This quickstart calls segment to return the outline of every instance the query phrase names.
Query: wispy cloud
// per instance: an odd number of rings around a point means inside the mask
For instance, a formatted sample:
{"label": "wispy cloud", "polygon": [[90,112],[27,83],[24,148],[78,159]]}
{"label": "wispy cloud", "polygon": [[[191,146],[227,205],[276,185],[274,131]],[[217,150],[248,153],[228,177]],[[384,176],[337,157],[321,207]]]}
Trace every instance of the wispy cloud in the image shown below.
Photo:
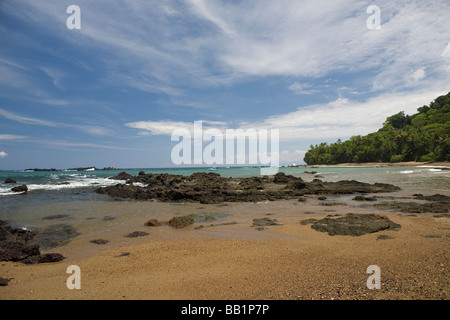
{"label": "wispy cloud", "polygon": [[295,82],[287,88],[292,91],[293,91],[294,94],[305,95],[310,95],[319,92],[319,90],[313,88],[313,84],[307,83],[303,83]]}
{"label": "wispy cloud", "polygon": [[14,140],[26,138],[25,136],[10,134],[0,134],[0,141],[3,140]]}
{"label": "wispy cloud", "polygon": [[403,111],[408,114],[416,113],[419,106],[426,105],[436,97],[448,93],[444,91],[431,91],[428,90],[419,92],[389,93],[370,98],[364,101],[351,100],[347,98],[340,98],[334,101],[328,103],[311,105],[299,108],[295,111],[284,114],[273,115],[260,122],[248,123],[243,127],[279,129],[280,133],[280,139],[284,141],[306,141],[312,139],[330,140],[335,139],[346,139],[353,135],[362,135],[376,131],[380,128],[388,116]]}
{"label": "wispy cloud", "polygon": [[9,155],[5,152],[3,151],[0,151],[0,158],[4,158],[5,157]]}
{"label": "wispy cloud", "polygon": [[[166,135],[170,136],[175,130],[180,129],[184,129],[189,132],[193,132],[193,122],[173,121],[166,121],[143,121],[127,123],[126,122],[125,126],[136,129],[140,129],[140,134],[145,135],[149,134],[154,135]],[[219,121],[197,120],[198,121],[202,121],[202,125],[205,129],[210,128],[215,128],[220,129],[225,128],[228,123]]]}
{"label": "wispy cloud", "polygon": [[[431,92],[426,91],[415,93],[389,93],[362,101],[351,100],[347,98],[340,98],[329,103],[304,106],[292,112],[270,116],[262,121],[254,122],[241,122],[231,128],[231,123],[203,120],[205,128],[216,128],[220,130],[231,129],[253,129],[257,130],[264,129],[278,129],[280,134],[280,140],[285,142],[300,141],[306,141],[312,139],[332,140],[348,138],[353,135],[362,135],[379,130],[388,116],[403,111],[409,114],[417,113],[417,108],[430,102],[438,96],[447,93],[435,91]],[[185,129],[191,132],[193,128],[194,122],[172,121],[142,121],[124,124],[128,127],[141,130],[142,134],[163,135],[169,136],[177,129]],[[290,158],[291,154],[285,153],[286,159]]]}
{"label": "wispy cloud", "polygon": [[44,67],[38,68],[25,66],[18,61],[16,62],[0,57],[0,74],[3,74],[0,78],[0,84],[2,88],[0,91],[0,96],[12,97],[16,100],[20,100],[31,101],[35,103],[39,102],[43,104],[54,106],[63,106],[69,104],[67,100],[54,97],[48,90],[43,89],[41,84],[42,80],[37,78],[33,73],[38,69],[45,73],[51,80],[55,86],[61,88],[61,80],[62,74],[59,70]]}
{"label": "wispy cloud", "polygon": [[2,109],[0,109],[0,116],[9,120],[11,120],[19,122],[24,124],[28,124],[44,126],[56,127],[60,125],[59,124],[55,122],[30,117],[22,116],[12,112]]}
{"label": "wispy cloud", "polygon": [[20,115],[0,108],[0,117],[19,122],[23,124],[28,124],[33,125],[50,127],[69,128],[74,128],[93,135],[107,135],[111,134],[111,130],[102,126],[90,125],[65,123],[46,120],[30,117]]}
{"label": "wispy cloud", "polygon": [[[325,5],[316,1],[282,1],[232,2],[193,0],[184,1],[172,0],[161,3],[157,1],[112,2],[106,7],[101,4],[80,0],[78,4],[82,9],[83,25],[81,32],[66,37],[66,41],[78,44],[82,42],[85,50],[96,49],[103,50],[108,73],[127,85],[146,91],[155,91],[170,95],[179,93],[180,87],[217,85],[237,81],[247,77],[262,76],[318,77],[339,71],[366,72],[365,76],[372,79],[374,90],[396,89],[400,90],[423,85],[422,81],[406,81],[402,76],[409,77],[420,68],[426,67],[428,79],[448,79],[448,70],[440,69],[445,61],[442,53],[448,44],[450,25],[447,15],[450,5],[447,0],[437,0],[430,5],[422,1],[377,1],[382,13],[381,30],[369,30],[366,26],[367,15],[367,3],[354,0],[339,0]],[[61,34],[63,30],[53,26],[63,24],[68,16],[60,12],[61,4],[55,0],[43,4],[30,1],[14,10],[11,5],[5,6],[7,10],[46,27],[51,32]],[[59,77],[50,71],[48,74],[57,86]],[[42,25],[42,14],[50,19]]]}

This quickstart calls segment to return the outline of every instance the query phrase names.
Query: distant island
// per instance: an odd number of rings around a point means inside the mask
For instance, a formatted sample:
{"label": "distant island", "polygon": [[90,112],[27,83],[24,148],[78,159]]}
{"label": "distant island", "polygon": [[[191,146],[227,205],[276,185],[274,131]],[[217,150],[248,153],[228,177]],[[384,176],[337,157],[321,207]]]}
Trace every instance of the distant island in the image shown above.
{"label": "distant island", "polygon": [[124,170],[120,168],[106,167],[102,169],[99,169],[94,166],[91,167],[81,167],[64,169],[57,169],[53,168],[49,169],[41,169],[37,168],[31,169],[26,169],[23,171],[36,172],[42,171],[45,172],[51,172],[70,171],[89,171],[104,170],[102,171],[111,170]]}
{"label": "distant island", "polygon": [[402,111],[387,118],[381,129],[365,136],[353,136],[348,140],[343,142],[339,139],[336,143],[321,143],[315,146],[311,145],[304,158],[305,163],[309,165],[333,165],[345,163],[393,163],[414,161],[419,162],[425,162],[450,161],[450,93],[440,96],[429,104],[418,108],[417,113],[411,116],[406,114]]}

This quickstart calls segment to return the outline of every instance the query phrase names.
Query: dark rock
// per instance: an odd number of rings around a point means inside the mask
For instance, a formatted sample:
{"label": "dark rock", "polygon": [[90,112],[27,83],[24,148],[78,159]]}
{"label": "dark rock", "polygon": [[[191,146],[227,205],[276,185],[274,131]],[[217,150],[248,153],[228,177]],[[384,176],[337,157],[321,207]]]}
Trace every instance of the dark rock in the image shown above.
{"label": "dark rock", "polygon": [[151,219],[149,220],[143,225],[148,226],[154,227],[159,226],[162,224],[156,219]]}
{"label": "dark rock", "polygon": [[299,180],[291,182],[286,186],[286,188],[295,189],[293,190],[298,190],[305,189],[306,187],[306,183],[302,180],[299,179]]}
{"label": "dark rock", "polygon": [[133,178],[133,176],[129,174],[124,171],[122,172],[120,172],[117,176],[113,177],[108,178],[110,179],[117,180],[127,180]]}
{"label": "dark rock", "polygon": [[13,184],[17,183],[17,181],[12,179],[13,178],[8,178],[3,182],[6,184]]}
{"label": "dark rock", "polygon": [[394,238],[388,235],[378,235],[377,238],[377,240],[385,240],[394,239]]}
{"label": "dark rock", "polygon": [[221,213],[203,213],[199,214],[195,214],[194,221],[194,222],[199,223],[204,223],[216,221],[216,220],[225,218],[230,215],[229,214]]}
{"label": "dark rock", "polygon": [[443,237],[440,235],[436,235],[430,234],[432,235],[420,235],[423,237],[429,239],[438,239]]}
{"label": "dark rock", "polygon": [[395,202],[384,202],[379,204],[375,204],[374,207],[381,209],[398,211],[406,213],[450,213],[450,203],[444,202],[419,203],[413,202],[399,202],[393,201]]}
{"label": "dark rock", "polygon": [[23,260],[22,261],[23,263],[28,264],[52,263],[61,261],[66,258],[62,255],[58,253],[47,253],[45,254],[29,256]]}
{"label": "dark rock", "polygon": [[140,176],[144,176],[145,174],[145,172],[144,171],[140,171],[138,175]]}
{"label": "dark rock", "polygon": [[0,277],[0,286],[7,286],[10,281],[11,280],[14,278],[4,278]]}
{"label": "dark rock", "polygon": [[55,214],[57,215],[52,215],[43,217],[42,219],[47,220],[52,220],[65,218],[69,216],[70,215],[62,214]]}
{"label": "dark rock", "polygon": [[439,194],[429,195],[431,196],[425,196],[421,194],[417,195],[415,195],[416,197],[416,199],[421,200],[433,201],[450,203],[450,196],[443,195]]}
{"label": "dark rock", "polygon": [[315,223],[317,220],[318,222],[318,220],[314,218],[310,218],[310,219],[301,220],[300,223],[302,225],[306,225]]}
{"label": "dark rock", "polygon": [[45,228],[36,234],[32,242],[37,244],[44,250],[52,249],[53,248],[64,245],[71,241],[74,238],[80,234],[76,230],[73,226],[66,224],[56,224]]}
{"label": "dark rock", "polygon": [[96,244],[103,245],[108,243],[109,242],[108,240],[100,239],[94,239],[96,240],[92,240],[89,242]]}
{"label": "dark rock", "polygon": [[149,233],[141,231],[135,231],[131,233],[125,236],[125,237],[132,238],[143,236],[145,236],[149,235]]}
{"label": "dark rock", "polygon": [[282,184],[296,181],[298,180],[303,181],[301,178],[295,177],[291,175],[286,175],[286,174],[282,172],[278,172],[278,173],[274,175],[273,182],[276,183],[282,183]]}
{"label": "dark rock", "polygon": [[119,185],[104,187],[97,189],[97,192],[101,194],[107,194],[112,197],[119,198],[137,198],[137,192],[140,188],[133,185],[131,185],[117,184]]}
{"label": "dark rock", "polygon": [[128,252],[125,252],[117,256],[116,255],[116,259],[118,257],[123,257],[128,256],[132,253]]}
{"label": "dark rock", "polygon": [[30,256],[38,255],[40,254],[39,245],[23,243],[19,241],[17,242],[4,240],[0,245],[0,261],[20,261]]}
{"label": "dark rock", "polygon": [[264,218],[255,218],[257,219],[253,219],[253,226],[263,227],[266,226],[278,226],[282,225],[276,219]]}
{"label": "dark rock", "polygon": [[13,187],[11,190],[11,191],[16,192],[26,192],[28,191],[28,187],[25,185],[20,185],[22,186]]}
{"label": "dark rock", "polygon": [[358,201],[377,201],[377,198],[375,197],[369,197],[359,196],[355,196],[353,199],[353,200]]}
{"label": "dark rock", "polygon": [[[135,177],[123,172],[112,178],[126,180],[127,184],[119,184],[112,186],[98,188],[96,192],[120,199],[128,199],[145,200],[156,199],[164,201],[186,202],[184,201],[197,202],[205,204],[217,204],[225,202],[234,202],[238,201],[247,202],[271,201],[281,199],[288,199],[297,198],[306,194],[341,194],[364,193],[392,192],[400,189],[396,186],[385,184],[371,184],[353,181],[323,182],[315,178],[312,182],[305,182],[301,178],[279,172],[272,178],[266,177],[237,178],[231,179],[222,177],[216,173],[206,173],[200,172],[187,176],[164,174],[142,174]],[[138,182],[145,186],[132,185]]]}
{"label": "dark rock", "polygon": [[191,215],[187,215],[178,217],[174,217],[171,219],[170,219],[168,223],[171,227],[176,228],[183,228],[187,226],[192,225],[195,221],[195,214],[189,214]]}
{"label": "dark rock", "polygon": [[39,244],[35,243],[36,233],[25,229],[11,228],[12,227],[3,221],[0,221],[0,232],[1,236],[0,241],[0,261],[21,261],[25,263],[40,263],[61,261],[64,257],[57,253],[50,253],[41,255]]}
{"label": "dark rock", "polygon": [[359,236],[384,230],[398,230],[401,226],[393,222],[385,216],[370,214],[352,214],[350,213],[343,217],[337,218],[326,217],[313,223],[310,227],[316,231],[325,232],[332,236],[337,235],[344,235]]}
{"label": "dark rock", "polygon": [[12,228],[9,224],[4,221],[0,220],[0,261],[20,261],[31,255],[36,255],[40,254],[39,247],[38,245],[32,244],[30,242],[36,234],[31,231],[25,229],[17,228]]}
{"label": "dark rock", "polygon": [[245,190],[263,190],[264,188],[263,180],[261,178],[257,177],[253,177],[251,178],[244,178],[240,180],[239,186],[243,188]]}

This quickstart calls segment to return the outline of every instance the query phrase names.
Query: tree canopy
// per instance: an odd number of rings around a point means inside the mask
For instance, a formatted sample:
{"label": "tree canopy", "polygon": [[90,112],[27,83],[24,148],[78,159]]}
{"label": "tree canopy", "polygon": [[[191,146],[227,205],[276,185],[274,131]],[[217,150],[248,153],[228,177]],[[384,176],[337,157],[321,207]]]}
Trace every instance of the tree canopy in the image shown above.
{"label": "tree canopy", "polygon": [[387,118],[382,127],[376,132],[363,136],[353,136],[348,140],[344,142],[340,140],[334,143],[321,143],[315,146],[311,145],[309,150],[305,155],[304,160],[308,165],[323,164],[378,162],[423,161],[450,161],[450,92],[446,95],[440,96],[429,104],[418,108],[417,113],[411,116],[406,114],[402,111]]}

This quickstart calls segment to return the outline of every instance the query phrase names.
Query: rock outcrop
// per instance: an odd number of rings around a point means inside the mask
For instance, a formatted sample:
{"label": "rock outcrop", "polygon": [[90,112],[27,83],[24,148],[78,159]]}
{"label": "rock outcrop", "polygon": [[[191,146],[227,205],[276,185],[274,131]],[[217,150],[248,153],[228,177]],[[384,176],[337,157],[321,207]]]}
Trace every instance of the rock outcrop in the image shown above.
{"label": "rock outcrop", "polygon": [[107,194],[114,198],[125,199],[147,200],[154,199],[165,201],[186,201],[199,202],[205,204],[216,204],[224,202],[257,202],[261,201],[298,198],[306,194],[316,194],[320,195],[331,194],[357,194],[384,192],[391,192],[401,189],[393,185],[377,183],[372,184],[355,181],[324,182],[318,179],[308,182],[299,177],[278,173],[272,177],[267,176],[243,178],[225,178],[216,173],[195,173],[189,176],[162,174],[145,174],[141,172],[138,176],[134,176],[122,171],[120,174],[110,179],[121,180],[125,182],[117,185],[98,188],[97,193]]}
{"label": "rock outcrop", "polygon": [[58,253],[53,253],[41,254],[39,244],[34,243],[33,240],[37,233],[32,232],[32,231],[20,228],[13,228],[4,221],[0,220],[0,261],[20,261],[24,263],[30,264],[63,261],[64,257]]}

